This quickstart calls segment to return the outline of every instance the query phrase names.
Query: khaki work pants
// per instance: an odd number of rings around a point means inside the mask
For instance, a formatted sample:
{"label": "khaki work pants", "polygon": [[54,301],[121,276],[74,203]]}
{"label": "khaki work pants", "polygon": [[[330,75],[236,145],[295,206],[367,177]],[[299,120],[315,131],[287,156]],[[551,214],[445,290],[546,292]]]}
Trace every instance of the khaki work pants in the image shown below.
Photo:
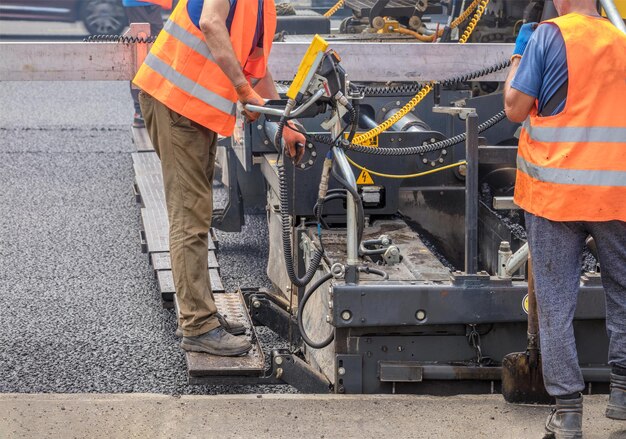
{"label": "khaki work pants", "polygon": [[203,334],[219,326],[216,316],[217,309],[212,294],[208,271],[208,236],[212,218],[212,186],[217,139],[217,134],[206,128],[173,111],[146,93],[140,92],[139,99],[148,134],[161,161],[169,223],[170,252],[174,282],[179,309],[179,324],[185,336],[195,336]]}

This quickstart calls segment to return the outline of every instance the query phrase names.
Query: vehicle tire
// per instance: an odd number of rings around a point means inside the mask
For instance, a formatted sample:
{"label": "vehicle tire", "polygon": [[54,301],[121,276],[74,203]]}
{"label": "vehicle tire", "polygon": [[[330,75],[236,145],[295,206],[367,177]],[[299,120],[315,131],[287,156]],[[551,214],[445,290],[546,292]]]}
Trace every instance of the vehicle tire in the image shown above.
{"label": "vehicle tire", "polygon": [[121,0],[83,0],[80,12],[80,18],[90,35],[100,34],[119,35],[124,29],[129,24]]}

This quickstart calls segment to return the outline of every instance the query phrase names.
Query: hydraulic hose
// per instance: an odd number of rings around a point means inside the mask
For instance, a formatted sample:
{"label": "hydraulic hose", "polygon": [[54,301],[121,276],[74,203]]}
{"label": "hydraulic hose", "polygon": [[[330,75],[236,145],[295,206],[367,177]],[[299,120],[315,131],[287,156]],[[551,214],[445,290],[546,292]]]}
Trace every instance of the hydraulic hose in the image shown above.
{"label": "hydraulic hose", "polygon": [[[305,306],[315,292],[325,283],[334,277],[332,273],[327,273],[316,281],[304,294],[298,306],[297,324],[303,341],[309,346],[315,349],[321,349],[328,346],[334,339],[334,331],[330,333],[327,338],[320,342],[316,342],[310,339],[304,327],[303,318]],[[361,266],[356,269],[361,272],[369,274],[374,274],[383,277],[384,281],[388,279],[388,274],[382,270],[367,266]]]}
{"label": "hydraulic hose", "polygon": [[342,177],[338,173],[333,166],[331,170],[332,175],[338,183],[342,185],[352,196],[354,200],[357,207],[357,226],[358,228],[357,239],[360,244],[363,234],[365,221],[364,210],[361,198],[356,190]]}
{"label": "hydraulic hose", "polygon": [[[389,156],[397,156],[416,155],[439,150],[444,149],[465,141],[466,137],[466,133],[462,133],[444,140],[429,144],[403,148],[374,148],[344,141],[337,142],[337,146],[348,151],[352,151],[367,154]],[[482,132],[490,128],[505,118],[505,112],[502,110],[492,117],[478,126],[478,133]],[[333,145],[333,138],[325,134],[315,134],[310,136],[313,141],[329,145]]]}
{"label": "hydraulic hose", "polygon": [[327,273],[319,279],[306,291],[301,300],[298,307],[297,324],[303,341],[309,346],[316,349],[321,349],[329,345],[334,339],[334,331],[324,340],[320,342],[313,342],[308,336],[304,327],[303,320],[303,314],[305,306],[315,291],[326,282],[333,278],[333,273]]}

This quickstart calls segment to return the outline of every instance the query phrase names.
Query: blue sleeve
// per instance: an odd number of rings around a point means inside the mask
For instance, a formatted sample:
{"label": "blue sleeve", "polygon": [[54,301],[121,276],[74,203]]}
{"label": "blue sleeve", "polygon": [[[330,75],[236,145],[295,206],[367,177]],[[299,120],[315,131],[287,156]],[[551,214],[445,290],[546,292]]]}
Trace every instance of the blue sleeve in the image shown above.
{"label": "blue sleeve", "polygon": [[531,37],[522,57],[517,71],[511,83],[511,87],[537,99],[539,96],[543,81],[544,61],[544,48],[542,44],[543,38],[540,38],[541,34],[545,32],[543,30],[552,26],[541,25],[536,30]]}
{"label": "blue sleeve", "polygon": [[[565,43],[560,31],[556,25],[548,24],[541,24],[531,37],[525,51],[516,74],[511,83],[511,87],[537,99],[539,112],[541,113],[545,105],[568,79],[568,74]],[[565,100],[562,101],[552,114],[556,114],[564,108]]]}

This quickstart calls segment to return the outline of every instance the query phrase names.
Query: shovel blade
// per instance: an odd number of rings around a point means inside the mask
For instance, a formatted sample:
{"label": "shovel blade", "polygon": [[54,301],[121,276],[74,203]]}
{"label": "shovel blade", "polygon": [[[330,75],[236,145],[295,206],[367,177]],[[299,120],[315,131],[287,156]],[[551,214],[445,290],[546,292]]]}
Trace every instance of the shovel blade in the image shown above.
{"label": "shovel blade", "polygon": [[510,403],[543,404],[548,404],[554,400],[547,392],[544,385],[542,373],[541,359],[540,355],[536,365],[530,365],[528,352],[510,353],[504,357],[502,364],[502,393],[506,401]]}

